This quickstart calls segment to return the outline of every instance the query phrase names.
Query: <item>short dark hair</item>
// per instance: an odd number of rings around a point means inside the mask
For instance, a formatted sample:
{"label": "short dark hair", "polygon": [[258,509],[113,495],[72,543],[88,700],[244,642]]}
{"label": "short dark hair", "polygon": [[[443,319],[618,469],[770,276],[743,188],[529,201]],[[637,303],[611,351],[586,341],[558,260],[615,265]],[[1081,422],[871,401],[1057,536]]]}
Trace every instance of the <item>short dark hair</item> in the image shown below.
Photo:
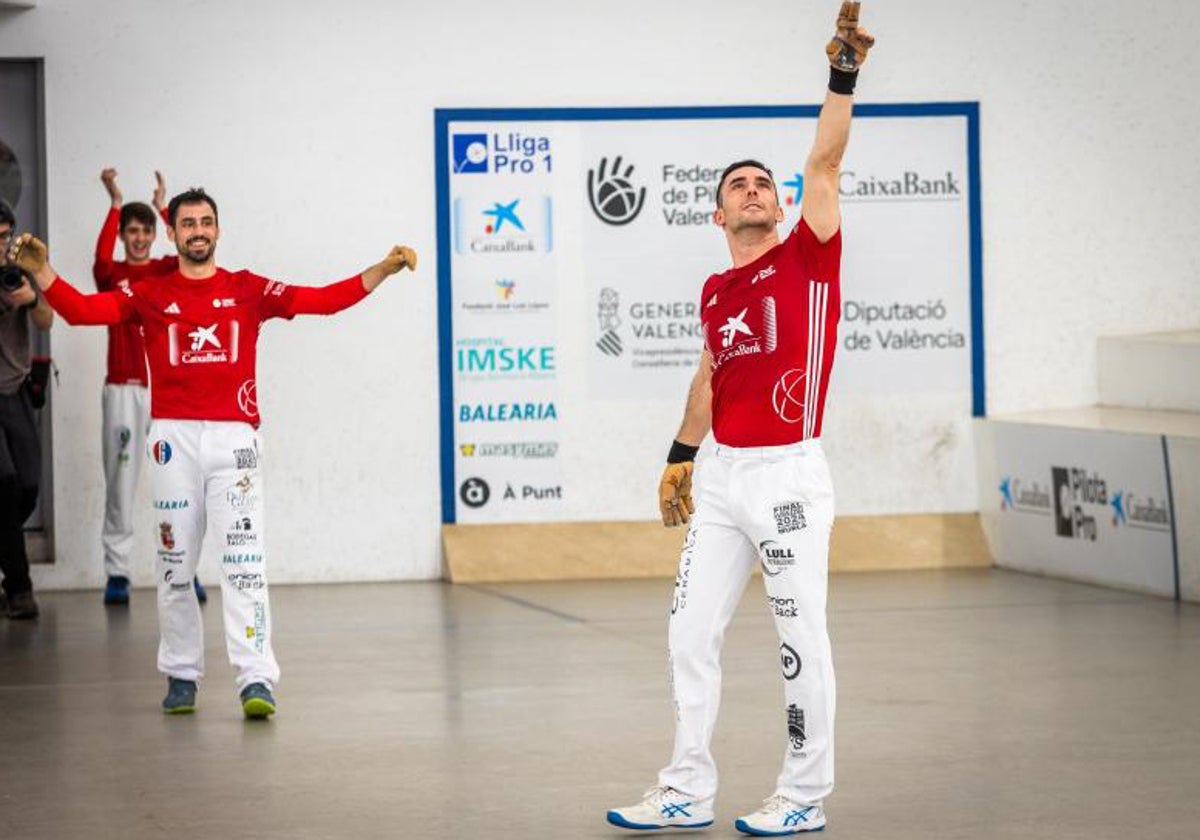
{"label": "short dark hair", "polygon": [[168,221],[171,227],[175,227],[176,219],[179,207],[184,204],[206,203],[211,206],[215,220],[219,221],[218,210],[215,200],[201,187],[193,187],[173,197],[170,201],[168,207]]}
{"label": "short dark hair", "polygon": [[724,182],[733,171],[746,166],[753,167],[761,170],[767,174],[771,179],[773,188],[774,188],[774,178],[773,173],[766,165],[755,159],[746,159],[733,162],[725,168],[718,183],[715,199],[717,207],[721,207],[721,192]]}
{"label": "short dark hair", "polygon": [[0,224],[7,224],[14,228],[16,227],[16,219],[14,211],[8,203],[4,200],[0,198]]}
{"label": "short dark hair", "polygon": [[130,202],[123,205],[120,212],[119,229],[123,232],[131,222],[139,222],[152,230],[156,228],[157,215],[150,206],[142,202]]}

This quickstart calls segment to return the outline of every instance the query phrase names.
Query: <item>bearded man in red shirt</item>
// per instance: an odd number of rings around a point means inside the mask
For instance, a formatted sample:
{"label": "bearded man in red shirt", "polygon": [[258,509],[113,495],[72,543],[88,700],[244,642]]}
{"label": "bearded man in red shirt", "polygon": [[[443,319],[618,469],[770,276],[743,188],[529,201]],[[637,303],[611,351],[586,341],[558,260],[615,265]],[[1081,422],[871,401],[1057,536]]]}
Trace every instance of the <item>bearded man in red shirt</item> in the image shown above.
{"label": "bearded man in red shirt", "polygon": [[292,286],[244,271],[231,272],[216,266],[215,251],[220,233],[216,201],[200,188],[174,196],[168,207],[168,233],[179,254],[178,271],[151,282],[86,296],[62,279],[48,262],[46,244],[25,233],[11,247],[12,258],[34,275],[49,304],[70,324],[140,324],[151,374],[151,424],[147,443],[153,503],[158,523],[159,670],[168,677],[168,690],[162,705],[166,713],[192,713],[204,658],[201,612],[191,588],[209,515],[217,522],[223,538],[221,583],[227,652],[235,668],[243,713],[249,718],[264,718],[277,711],[273,691],[280,675],[271,644],[271,625],[265,568],[263,454],[256,390],[256,342],[262,323],[272,318],[290,318],[300,314],[333,314],[359,302],[392,274],[417,267],[413,249],[396,245],[380,262],[343,281],[322,287]]}

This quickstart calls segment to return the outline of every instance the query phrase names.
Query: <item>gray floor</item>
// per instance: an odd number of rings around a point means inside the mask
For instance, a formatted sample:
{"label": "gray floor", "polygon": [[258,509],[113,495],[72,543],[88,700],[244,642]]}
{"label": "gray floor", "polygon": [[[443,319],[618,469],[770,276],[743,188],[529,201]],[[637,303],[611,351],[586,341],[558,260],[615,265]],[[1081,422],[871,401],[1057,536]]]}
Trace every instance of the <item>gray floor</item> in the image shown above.
{"label": "gray floor", "polygon": [[[262,725],[242,721],[221,641],[217,598],[207,606],[210,672],[195,717],[167,718],[157,710],[164,683],[153,669],[156,625],[151,591],[137,591],[130,610],[104,610],[96,593],[45,593],[39,623],[0,622],[0,838],[373,838],[377,837],[612,838],[625,835],[603,823],[604,808],[636,800],[670,750],[671,720],[665,677],[665,624],[671,581],[453,586],[438,583],[277,588],[273,594],[283,680],[278,718]],[[1200,607],[1001,572],[842,575],[833,579],[830,621],[839,676],[838,789],[828,803],[829,835],[848,838],[1191,838],[1200,836]],[[710,837],[736,837],[729,820],[769,794],[785,742],[775,637],[755,580],[729,633],[724,660],[725,696],[715,747],[724,781]]]}

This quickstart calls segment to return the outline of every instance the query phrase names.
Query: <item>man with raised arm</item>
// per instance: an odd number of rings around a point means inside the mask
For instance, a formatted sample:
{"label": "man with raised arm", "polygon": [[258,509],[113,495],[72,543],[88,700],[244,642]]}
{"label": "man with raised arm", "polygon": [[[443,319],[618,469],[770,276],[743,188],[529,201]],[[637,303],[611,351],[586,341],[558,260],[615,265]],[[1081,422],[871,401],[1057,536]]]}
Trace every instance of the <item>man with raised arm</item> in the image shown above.
{"label": "man with raised arm", "polygon": [[[714,220],[725,232],[733,267],[708,278],[700,297],[705,347],[659,489],[660,512],[667,527],[691,523],[681,556],[669,628],[670,671],[677,720],[673,756],[641,803],[607,812],[608,822],[629,829],[700,828],[712,824],[717,772],[710,746],[720,698],[720,649],[725,631],[754,567],[760,563],[779,638],[788,740],[775,790],[758,810],[735,819],[735,828],[749,835],[776,836],[823,829],[826,821],[822,803],[833,789],[834,670],[826,624],[827,560],[835,503],[820,436],[839,318],[841,233],[838,197],[839,166],[848,141],[855,81],[873,39],[857,24],[859,3],[842,3],[835,37],[828,47],[832,75],[805,170],[800,221],[782,242],[776,229],[783,216],[771,170],[754,160],[731,163],[719,180]],[[693,462],[701,442],[711,429],[717,446],[697,476],[699,505],[691,497]]]}
{"label": "man with raised arm", "polygon": [[191,585],[209,516],[219,523],[222,556],[221,583],[227,652],[234,667],[243,711],[247,718],[265,718],[277,710],[273,691],[280,674],[272,649],[265,561],[263,459],[256,391],[256,342],[263,321],[303,314],[332,314],[360,302],[391,274],[416,267],[416,252],[405,246],[394,246],[382,261],[345,280],[323,287],[292,286],[243,271],[231,272],[216,266],[215,251],[220,234],[216,201],[200,188],[175,195],[168,207],[168,234],[179,254],[179,270],[154,282],[138,283],[119,290],[85,296],[60,277],[48,261],[45,244],[25,233],[11,247],[11,257],[34,275],[48,302],[70,324],[138,323],[142,328],[151,375],[151,424],[147,446],[158,541],[159,670],[168,677],[168,690],[162,704],[167,713],[193,712],[204,658],[201,612]]}
{"label": "man with raised arm", "polygon": [[[149,415],[148,377],[141,326],[129,321],[108,326],[107,372],[102,394],[102,454],[106,493],[104,518],[101,537],[106,582],[104,605],[116,606],[129,604],[130,558],[133,542],[133,500],[140,471]],[[97,240],[93,274],[98,291],[109,291],[174,273],[178,267],[178,258],[174,255],[152,259],[151,249],[156,239],[158,216],[166,217],[165,182],[160,172],[155,172],[156,185],[153,194],[153,207],[141,202],[124,203],[115,168],[104,168],[100,176],[111,203]],[[204,604],[207,595],[196,577],[193,582],[198,599]],[[125,260],[115,260],[117,238],[122,242]]]}

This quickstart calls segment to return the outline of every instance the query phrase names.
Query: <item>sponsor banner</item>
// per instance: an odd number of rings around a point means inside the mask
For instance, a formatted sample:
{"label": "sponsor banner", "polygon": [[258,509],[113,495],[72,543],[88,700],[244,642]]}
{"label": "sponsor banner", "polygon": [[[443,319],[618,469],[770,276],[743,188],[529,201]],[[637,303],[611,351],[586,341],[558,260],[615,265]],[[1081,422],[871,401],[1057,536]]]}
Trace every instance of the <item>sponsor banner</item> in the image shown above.
{"label": "sponsor banner", "polygon": [[1161,437],[1000,422],[989,423],[993,444],[995,472],[985,475],[981,506],[997,565],[1169,596],[1175,596],[1174,559],[1168,485]]}
{"label": "sponsor banner", "polygon": [[452,126],[447,139],[450,195],[452,337],[449,360],[453,385],[452,451],[442,455],[454,465],[451,489],[456,522],[519,522],[562,518],[564,476],[559,458],[562,418],[559,288],[564,282],[556,243],[563,199],[556,174],[561,127],[503,123]]}
{"label": "sponsor banner", "polygon": [[[799,219],[804,183],[803,166],[816,127],[813,118],[727,120],[697,129],[686,120],[587,124],[581,131],[581,166],[586,169],[587,208],[580,238],[587,283],[593,347],[589,356],[589,386],[599,398],[644,398],[686,387],[703,344],[699,321],[701,287],[708,276],[730,266],[724,235],[714,224],[716,190],[723,167],[745,149],[773,169],[784,215],[780,233],[787,234]],[[971,393],[970,264],[970,222],[964,118],[858,119],[840,186],[845,238],[839,349],[832,387],[843,393]]]}
{"label": "sponsor banner", "polygon": [[[717,185],[723,168],[737,157],[757,157],[773,169],[785,218],[779,232],[786,237],[799,219],[804,193],[803,166],[816,130],[816,108],[733,109],[437,112],[440,304],[442,320],[443,516],[446,521],[525,521],[654,516],[623,489],[644,468],[633,460],[638,447],[595,445],[596,440],[631,440],[649,419],[669,410],[676,423],[703,348],[700,293],[707,276],[731,265],[724,232],[714,224]],[[861,109],[840,183],[844,232],[841,324],[830,392],[831,405],[843,394],[860,394],[882,427],[896,394],[958,399],[962,417],[929,416],[928,435],[971,414],[974,370],[983,372],[972,335],[972,206],[968,132],[974,106],[866,106]],[[783,413],[801,404],[805,370],[795,369],[768,398]],[[879,459],[874,479],[903,491],[909,473]],[[476,507],[464,502],[460,490],[470,476],[488,484],[488,501]],[[597,500],[585,487],[598,481],[622,490]],[[787,327],[787,313],[770,313],[769,323]],[[952,451],[950,462],[971,461]]]}

